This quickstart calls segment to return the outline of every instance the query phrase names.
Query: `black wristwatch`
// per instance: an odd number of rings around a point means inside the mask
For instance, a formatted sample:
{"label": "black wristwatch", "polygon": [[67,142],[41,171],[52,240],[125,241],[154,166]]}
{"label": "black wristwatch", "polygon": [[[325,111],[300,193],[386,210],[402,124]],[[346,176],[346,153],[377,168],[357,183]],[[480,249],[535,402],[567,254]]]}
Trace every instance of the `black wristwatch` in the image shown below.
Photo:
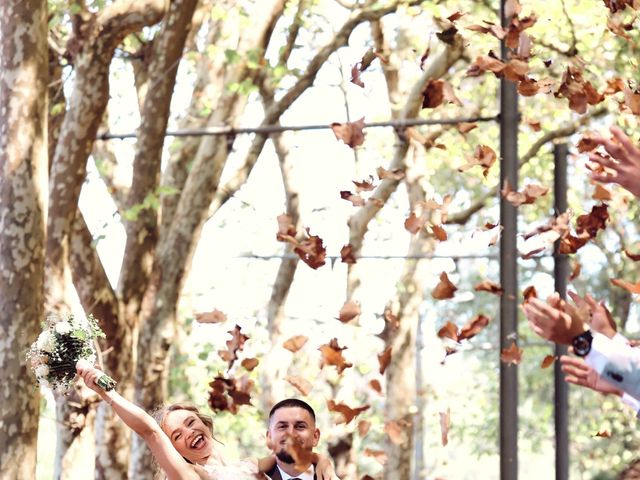
{"label": "black wristwatch", "polygon": [[590,352],[593,340],[593,336],[590,330],[587,330],[582,333],[574,337],[572,341],[573,350],[576,355],[582,357],[586,356]]}

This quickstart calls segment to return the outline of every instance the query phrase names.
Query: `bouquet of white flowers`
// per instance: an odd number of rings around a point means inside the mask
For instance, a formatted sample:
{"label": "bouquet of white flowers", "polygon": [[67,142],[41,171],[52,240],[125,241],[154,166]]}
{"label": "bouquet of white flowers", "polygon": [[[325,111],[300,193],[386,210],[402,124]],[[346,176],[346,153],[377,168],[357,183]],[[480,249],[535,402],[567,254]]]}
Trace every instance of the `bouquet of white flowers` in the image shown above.
{"label": "bouquet of white flowers", "polygon": [[[94,317],[90,315],[84,319],[70,315],[63,318],[51,314],[43,324],[43,330],[36,341],[32,345],[27,355],[34,373],[41,386],[45,386],[61,392],[67,391],[76,375],[76,363],[80,360],[84,360],[93,365],[96,359],[96,352],[94,344],[94,339],[105,336]],[[105,374],[97,380],[98,386],[107,391],[115,388],[116,382]]]}

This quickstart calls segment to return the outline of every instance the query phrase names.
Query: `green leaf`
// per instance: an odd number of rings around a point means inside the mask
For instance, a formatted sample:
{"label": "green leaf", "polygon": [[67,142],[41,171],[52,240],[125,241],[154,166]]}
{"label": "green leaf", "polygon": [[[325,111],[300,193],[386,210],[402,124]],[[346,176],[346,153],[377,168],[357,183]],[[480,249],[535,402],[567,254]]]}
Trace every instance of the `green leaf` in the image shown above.
{"label": "green leaf", "polygon": [[236,50],[229,49],[225,49],[225,56],[227,63],[232,64],[236,63],[240,60],[240,56],[237,52]]}

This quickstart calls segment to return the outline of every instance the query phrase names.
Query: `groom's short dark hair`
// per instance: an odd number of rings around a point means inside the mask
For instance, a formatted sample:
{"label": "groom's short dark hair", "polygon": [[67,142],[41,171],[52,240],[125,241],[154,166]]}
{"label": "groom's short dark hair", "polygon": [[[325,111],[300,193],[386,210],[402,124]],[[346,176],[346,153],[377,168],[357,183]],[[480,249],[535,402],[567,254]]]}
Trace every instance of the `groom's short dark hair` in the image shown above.
{"label": "groom's short dark hair", "polygon": [[313,409],[309,404],[302,400],[295,398],[287,398],[275,404],[270,411],[269,416],[269,422],[276,411],[282,408],[295,407],[301,408],[309,412],[314,422],[316,421],[315,413]]}

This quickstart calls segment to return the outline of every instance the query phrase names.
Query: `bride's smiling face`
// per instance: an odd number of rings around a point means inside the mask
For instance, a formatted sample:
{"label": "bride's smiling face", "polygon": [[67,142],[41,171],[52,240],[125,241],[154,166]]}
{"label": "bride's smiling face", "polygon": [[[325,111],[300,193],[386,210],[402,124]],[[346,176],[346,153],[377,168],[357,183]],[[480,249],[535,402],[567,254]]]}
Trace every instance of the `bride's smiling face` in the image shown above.
{"label": "bride's smiling face", "polygon": [[169,437],[173,445],[181,456],[194,463],[205,463],[208,458],[212,453],[213,446],[212,442],[213,438],[210,429],[195,413],[188,410],[175,410],[167,413],[163,423],[163,430]]}

